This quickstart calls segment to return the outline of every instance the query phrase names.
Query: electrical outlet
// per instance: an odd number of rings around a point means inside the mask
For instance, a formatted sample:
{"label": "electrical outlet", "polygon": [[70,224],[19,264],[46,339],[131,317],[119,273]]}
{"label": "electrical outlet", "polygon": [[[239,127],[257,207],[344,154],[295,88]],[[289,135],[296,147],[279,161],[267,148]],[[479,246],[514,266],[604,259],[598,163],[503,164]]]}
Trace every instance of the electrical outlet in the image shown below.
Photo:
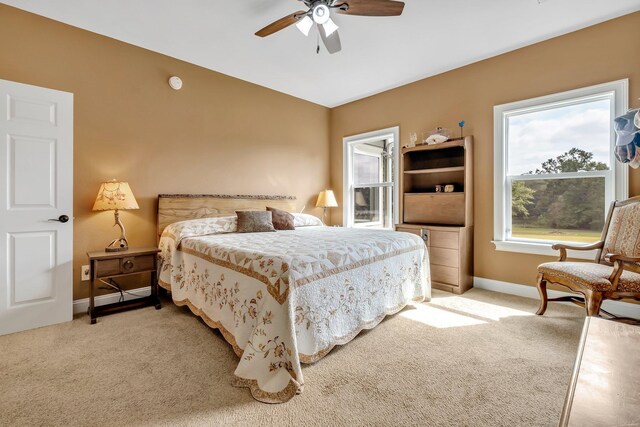
{"label": "electrical outlet", "polygon": [[83,265],[81,268],[81,281],[86,281],[90,280],[90,266],[88,265]]}

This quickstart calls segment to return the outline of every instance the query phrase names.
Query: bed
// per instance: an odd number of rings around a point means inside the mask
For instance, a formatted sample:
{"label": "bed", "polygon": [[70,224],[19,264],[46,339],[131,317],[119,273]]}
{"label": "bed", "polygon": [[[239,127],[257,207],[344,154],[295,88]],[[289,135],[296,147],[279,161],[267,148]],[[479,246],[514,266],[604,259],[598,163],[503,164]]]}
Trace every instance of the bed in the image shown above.
{"label": "bed", "polygon": [[283,403],[302,392],[304,383],[301,364],[314,363],[326,355],[337,345],[346,344],[363,330],[373,328],[385,317],[399,311],[411,302],[431,298],[427,248],[418,236],[392,231],[326,227],[312,215],[295,214],[295,230],[255,233],[237,233],[235,210],[264,210],[266,206],[295,212],[297,202],[293,197],[265,196],[160,195],[158,205],[158,229],[160,241],[159,285],[171,292],[175,304],[188,307],[211,327],[219,329],[240,359],[235,374],[234,385],[248,388],[255,399],[268,403]]}

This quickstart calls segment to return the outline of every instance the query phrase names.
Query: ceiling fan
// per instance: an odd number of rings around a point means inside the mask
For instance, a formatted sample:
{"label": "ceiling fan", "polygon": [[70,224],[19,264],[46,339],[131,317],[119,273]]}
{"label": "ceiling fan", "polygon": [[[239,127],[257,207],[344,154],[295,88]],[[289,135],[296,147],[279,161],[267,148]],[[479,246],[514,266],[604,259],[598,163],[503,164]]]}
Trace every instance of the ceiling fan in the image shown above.
{"label": "ceiling fan", "polygon": [[297,0],[304,3],[308,11],[301,10],[284,17],[268,25],[255,33],[256,36],[265,37],[275,33],[294,24],[306,37],[315,23],[322,41],[330,54],[341,51],[341,44],[337,26],[331,18],[331,9],[336,10],[337,13],[348,15],[371,16],[398,16],[402,14],[405,5],[403,1],[387,0]]}

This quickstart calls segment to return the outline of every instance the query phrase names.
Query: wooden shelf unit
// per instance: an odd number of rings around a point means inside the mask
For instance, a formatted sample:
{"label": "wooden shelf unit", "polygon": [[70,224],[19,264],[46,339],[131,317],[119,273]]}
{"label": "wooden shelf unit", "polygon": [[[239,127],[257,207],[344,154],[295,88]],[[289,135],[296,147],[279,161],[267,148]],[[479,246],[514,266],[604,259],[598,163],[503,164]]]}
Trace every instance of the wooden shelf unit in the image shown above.
{"label": "wooden shelf unit", "polygon": [[454,167],[438,168],[430,169],[426,169],[412,170],[404,171],[405,174],[419,174],[434,173],[453,172],[464,171],[464,166],[458,166]]}
{"label": "wooden shelf unit", "polygon": [[[421,236],[429,248],[432,287],[460,294],[471,288],[473,279],[473,159],[472,154],[473,136],[468,136],[463,138],[451,140],[441,144],[425,145],[402,149],[400,184],[401,191],[400,206],[402,223],[396,227],[397,231],[409,232]],[[454,192],[448,193],[434,191],[436,185],[454,185]]]}

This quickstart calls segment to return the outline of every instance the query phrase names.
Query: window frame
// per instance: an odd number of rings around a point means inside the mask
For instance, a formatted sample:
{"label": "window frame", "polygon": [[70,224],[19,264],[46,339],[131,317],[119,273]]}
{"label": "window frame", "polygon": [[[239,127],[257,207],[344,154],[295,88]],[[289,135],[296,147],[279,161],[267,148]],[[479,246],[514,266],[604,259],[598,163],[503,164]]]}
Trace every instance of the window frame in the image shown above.
{"label": "window frame", "polygon": [[[393,204],[392,215],[392,229],[394,225],[398,224],[399,214],[399,188],[398,190],[400,140],[399,136],[400,128],[397,126],[370,132],[354,135],[343,138],[343,225],[346,227],[356,227],[383,228],[379,222],[366,223],[355,225],[353,219],[355,201],[353,195],[353,191],[356,187],[379,188],[392,188],[392,200]],[[383,183],[361,185],[355,186],[353,182],[353,159],[354,145],[381,140],[386,140],[393,145],[392,172],[391,181]]]}
{"label": "window frame", "polygon": [[[611,121],[628,110],[628,78],[616,81],[520,101],[494,106],[494,238],[493,242],[497,250],[504,251],[555,256],[558,252],[551,249],[553,242],[521,238],[511,240],[510,235],[512,217],[511,212],[511,184],[514,180],[514,175],[508,175],[508,117],[529,112],[544,111],[557,107],[579,104],[589,100],[609,98],[612,106]],[[605,177],[605,216],[611,201],[616,199],[621,200],[628,198],[628,166],[615,160],[614,150],[616,137],[612,124],[611,133],[610,170],[604,171],[549,174],[539,175],[517,175],[517,180],[528,180]],[[585,259],[594,259],[596,251],[569,251],[569,257]]]}
{"label": "window frame", "polygon": [[[373,157],[378,160],[378,173],[381,178],[384,174],[384,158],[381,150],[380,154],[371,152],[353,146],[350,155],[357,155]],[[386,182],[381,179],[376,182],[372,182],[365,184],[353,184],[353,189],[354,191],[359,188],[386,188],[393,187],[393,182]],[[383,228],[384,218],[380,221],[375,221],[356,223],[354,222],[353,227],[360,228]],[[378,209],[382,212],[383,202],[383,198],[378,199]],[[355,214],[355,199],[353,208]],[[356,171],[352,170],[352,174]],[[355,145],[360,145],[356,143]]]}

